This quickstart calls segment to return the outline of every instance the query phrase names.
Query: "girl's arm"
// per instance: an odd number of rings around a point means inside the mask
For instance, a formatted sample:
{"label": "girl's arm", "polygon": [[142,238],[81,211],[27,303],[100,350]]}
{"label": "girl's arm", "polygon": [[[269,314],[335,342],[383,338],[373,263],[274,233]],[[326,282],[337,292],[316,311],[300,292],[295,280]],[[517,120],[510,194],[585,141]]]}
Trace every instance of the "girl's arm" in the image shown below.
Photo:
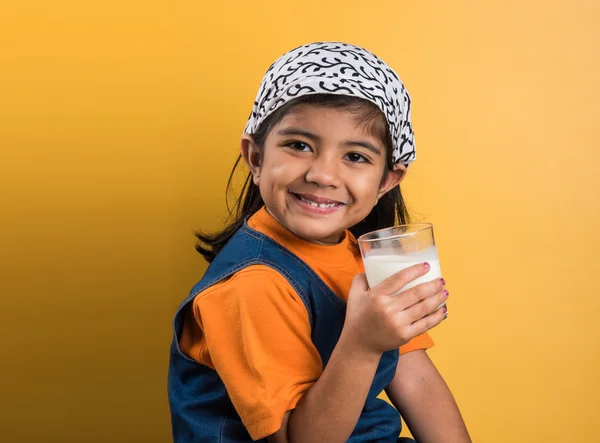
{"label": "girl's arm", "polygon": [[401,355],[399,359],[395,377],[386,389],[386,393],[392,402],[402,415],[415,439],[420,443],[472,443],[456,403],[447,385],[424,350],[416,350]]}
{"label": "girl's arm", "polygon": [[335,443],[346,442],[350,436],[357,423],[364,405],[380,359],[381,355],[376,353],[366,354],[340,339],[323,373],[311,388],[306,392],[293,411],[288,411],[284,417],[279,431],[266,439],[271,443],[288,443],[305,442],[316,443],[320,442]]}
{"label": "girl's arm", "polygon": [[422,284],[399,295],[393,295],[408,282],[426,273],[429,268],[422,265],[417,265],[400,272],[384,281],[370,292],[364,274],[355,277],[348,299],[345,324],[340,338],[322,374],[312,387],[306,392],[293,411],[287,412],[278,431],[267,438],[270,443],[331,443],[346,442],[351,435],[358,421],[383,352],[396,348],[440,323],[443,319],[443,311],[435,309],[447,298],[442,290],[444,284],[439,280]]}

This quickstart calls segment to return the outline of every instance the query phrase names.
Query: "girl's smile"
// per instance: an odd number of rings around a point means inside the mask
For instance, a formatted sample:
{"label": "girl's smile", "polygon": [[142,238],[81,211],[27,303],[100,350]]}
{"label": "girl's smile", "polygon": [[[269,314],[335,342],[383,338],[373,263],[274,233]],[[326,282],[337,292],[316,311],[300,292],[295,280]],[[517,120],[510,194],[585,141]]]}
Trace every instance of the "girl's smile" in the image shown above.
{"label": "girl's smile", "polygon": [[250,135],[242,138],[242,152],[254,176],[254,183],[259,187],[261,195],[267,209],[276,220],[299,237],[315,243],[336,244],[346,229],[362,221],[376,205],[378,198],[398,183],[403,175],[403,166],[397,171],[386,171],[386,150],[383,142],[369,132],[368,125],[361,125],[352,112],[319,106],[298,105],[271,129],[262,147],[256,146]]}
{"label": "girl's smile", "polygon": [[310,194],[306,194],[290,191],[290,194],[295,197],[297,204],[306,210],[319,214],[330,214],[336,212],[339,208],[351,202],[349,200],[345,201],[338,201],[327,198],[317,196]]}

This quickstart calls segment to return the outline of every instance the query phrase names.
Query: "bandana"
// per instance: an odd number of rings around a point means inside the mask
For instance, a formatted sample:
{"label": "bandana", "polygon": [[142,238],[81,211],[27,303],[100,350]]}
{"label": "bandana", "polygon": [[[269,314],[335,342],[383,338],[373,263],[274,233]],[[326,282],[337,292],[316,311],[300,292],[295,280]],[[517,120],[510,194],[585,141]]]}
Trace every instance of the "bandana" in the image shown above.
{"label": "bandana", "polygon": [[358,97],[374,103],[385,115],[393,143],[392,161],[407,166],[416,159],[414,136],[411,121],[411,99],[404,85],[396,73],[386,64],[372,53],[364,49],[350,44],[334,42],[318,42],[301,46],[288,52],[274,62],[263,77],[250,117],[243,133],[253,134],[266,118],[284,104],[303,95],[314,94],[333,94]]}

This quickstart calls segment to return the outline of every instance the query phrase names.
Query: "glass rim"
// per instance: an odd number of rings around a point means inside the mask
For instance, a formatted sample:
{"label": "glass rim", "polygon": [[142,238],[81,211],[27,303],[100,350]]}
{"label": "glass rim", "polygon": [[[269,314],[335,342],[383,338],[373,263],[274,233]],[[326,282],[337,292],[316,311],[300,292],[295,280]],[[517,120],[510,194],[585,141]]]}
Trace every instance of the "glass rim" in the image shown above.
{"label": "glass rim", "polygon": [[[377,230],[366,233],[357,238],[358,243],[366,243],[378,241],[387,241],[405,237],[412,235],[425,230],[433,228],[433,224],[428,222],[423,222],[421,223],[412,223],[399,225],[395,225],[390,227]],[[368,238],[375,235],[376,235],[385,231],[393,230],[399,228],[406,227],[408,226],[421,226],[421,228],[413,230],[409,232],[402,233],[390,235],[385,237],[380,237]]]}

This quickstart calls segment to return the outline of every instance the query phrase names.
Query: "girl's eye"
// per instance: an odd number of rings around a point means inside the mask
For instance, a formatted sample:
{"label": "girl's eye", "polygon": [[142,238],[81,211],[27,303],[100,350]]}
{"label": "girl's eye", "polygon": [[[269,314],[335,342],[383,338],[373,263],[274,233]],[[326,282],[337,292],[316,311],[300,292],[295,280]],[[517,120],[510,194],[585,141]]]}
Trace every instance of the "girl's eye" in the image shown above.
{"label": "girl's eye", "polygon": [[307,144],[303,142],[290,142],[285,144],[285,146],[289,147],[294,150],[302,152],[307,152],[310,150],[310,146]]}
{"label": "girl's eye", "polygon": [[360,154],[356,153],[348,153],[346,156],[346,157],[350,162],[357,163],[368,162],[367,158]]}

